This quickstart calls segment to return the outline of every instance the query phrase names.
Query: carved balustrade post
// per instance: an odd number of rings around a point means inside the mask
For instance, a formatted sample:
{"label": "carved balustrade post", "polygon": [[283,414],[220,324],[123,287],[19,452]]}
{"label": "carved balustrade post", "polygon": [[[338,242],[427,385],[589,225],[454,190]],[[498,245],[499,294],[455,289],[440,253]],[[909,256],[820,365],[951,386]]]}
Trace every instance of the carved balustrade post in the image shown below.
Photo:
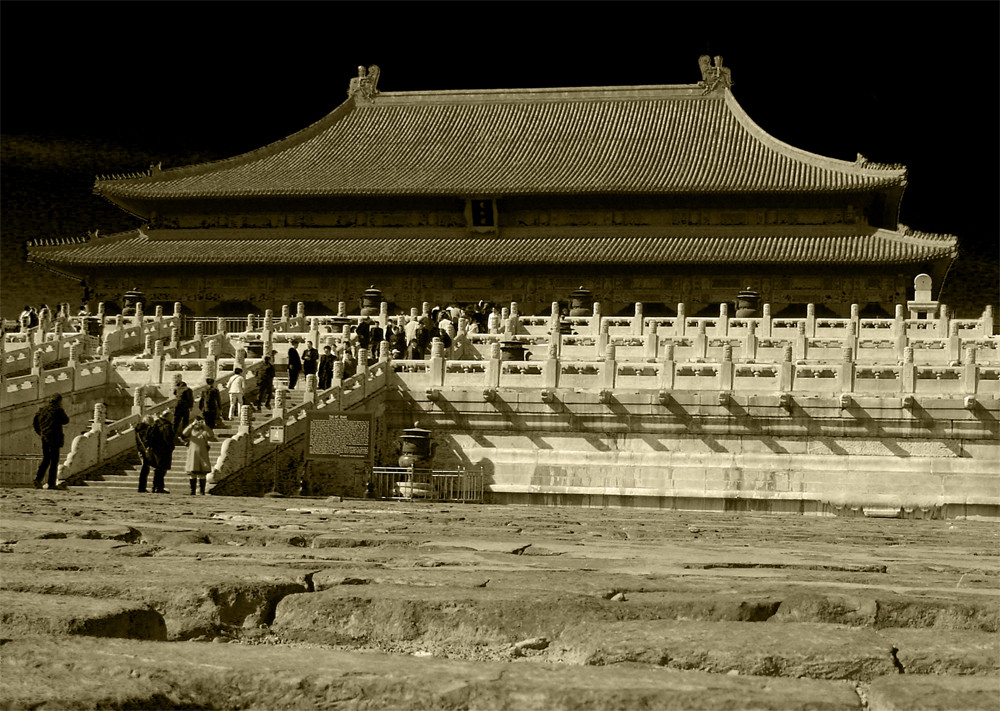
{"label": "carved balustrade post", "polygon": [[614,344],[608,343],[605,348],[604,353],[600,379],[600,388],[603,390],[614,390],[617,371],[616,348]]}
{"label": "carved balustrade post", "polygon": [[600,334],[601,330],[602,317],[601,314],[601,306],[600,302],[595,302],[593,305],[591,319],[591,333],[595,335]]}
{"label": "carved balustrade post", "polygon": [[985,308],[980,320],[979,330],[982,337],[991,337],[994,333],[994,317],[993,306],[988,304]]}
{"label": "carved balustrade post", "polygon": [[310,374],[305,377],[305,385],[304,402],[309,404],[314,407],[315,407],[317,401],[318,379],[316,374]]}
{"label": "carved balustrade post", "polygon": [[940,303],[938,311],[938,317],[936,325],[936,336],[939,338],[946,338],[950,331],[951,316],[948,306]]}
{"label": "carved balustrade post", "polygon": [[244,404],[239,405],[239,415],[238,434],[249,434],[253,423],[253,413],[254,409],[252,405]]}
{"label": "carved balustrade post", "polygon": [[141,301],[135,304],[135,311],[133,319],[133,325],[138,326],[142,326],[144,321],[143,305]]}
{"label": "carved balustrade post", "polygon": [[677,304],[677,313],[674,328],[674,338],[684,337],[686,334],[686,307],[685,303],[681,302]]}
{"label": "carved balustrade post", "polygon": [[892,330],[892,335],[895,342],[896,352],[897,359],[901,359],[908,344],[908,337],[904,313],[904,306],[896,303],[895,308]]}
{"label": "carved balustrade post", "polygon": [[963,379],[964,393],[968,395],[974,395],[978,392],[979,372],[978,366],[976,360],[976,349],[975,345],[969,345],[965,351],[965,357],[963,360]]}
{"label": "carved balustrade post", "polygon": [[644,327],[643,302],[635,302],[634,307],[634,314],[631,325],[631,335],[636,336],[641,336],[644,332]]}
{"label": "carved balustrade post", "polygon": [[762,314],[760,322],[761,330],[760,337],[768,339],[772,337],[772,325],[771,306],[769,303],[765,303],[762,308]]}
{"label": "carved balustrade post", "polygon": [[658,356],[659,338],[658,333],[659,329],[658,322],[652,320],[644,336],[644,358],[649,361],[654,361]]}
{"label": "carved balustrade post", "polygon": [[379,326],[384,332],[389,321],[389,306],[387,301],[381,301],[379,308],[378,320]]}
{"label": "carved balustrade post", "polygon": [[750,320],[748,324],[747,332],[743,338],[742,347],[742,360],[752,360],[756,358],[758,343],[758,339],[756,334],[757,322]]}
{"label": "carved balustrade post", "polygon": [[708,336],[707,335],[707,325],[705,319],[698,320],[698,329],[694,341],[694,357],[703,359],[707,357]]}
{"label": "carved balustrade post", "polygon": [[601,325],[600,330],[595,341],[595,348],[594,357],[599,358],[604,358],[610,339],[610,322],[605,320],[600,321]]}
{"label": "carved balustrade post", "polygon": [[800,321],[797,324],[797,332],[794,344],[796,360],[803,360],[807,359],[809,350],[809,338],[807,334],[807,323]]}
{"label": "carved balustrade post", "polygon": [[138,415],[142,416],[145,411],[145,387],[141,385],[133,388],[133,403],[131,411],[131,415]]}
{"label": "carved balustrade post", "polygon": [[904,356],[900,374],[901,386],[902,393],[907,394],[911,394],[915,392],[916,380],[916,369],[914,359],[914,350],[911,346],[904,349]]}
{"label": "carved balustrade post", "polygon": [[658,389],[661,391],[668,391],[672,390],[674,386],[675,366],[675,345],[673,338],[669,338],[664,341],[662,352],[662,359],[659,370],[658,377]]}
{"label": "carved balustrade post", "polygon": [[958,322],[953,320],[949,324],[949,333],[947,339],[948,358],[951,363],[962,360],[961,338],[959,335]]}
{"label": "carved balustrade post", "polygon": [[718,323],[716,330],[716,336],[724,338],[728,336],[729,328],[729,322],[728,303],[720,303],[720,309]]}
{"label": "carved balustrade post", "polygon": [[162,324],[163,318],[163,309],[162,305],[156,305],[154,309],[154,319],[157,324]]}
{"label": "carved balustrade post", "polygon": [[806,322],[806,335],[810,338],[814,338],[816,334],[816,327],[815,304],[809,303],[807,305]]}
{"label": "carved balustrade post", "polygon": [[435,337],[431,342],[430,357],[428,367],[428,371],[432,387],[440,387],[444,385],[445,371],[444,345],[441,339]]}
{"label": "carved balustrade post", "polygon": [[788,393],[792,392],[793,388],[794,362],[793,364],[793,347],[787,344],[783,349],[783,355],[781,363],[779,365],[779,391],[782,393]]}
{"label": "carved balustrade post", "polygon": [[854,359],[854,349],[850,347],[842,347],[842,361],[839,368],[839,387],[841,393],[851,393],[854,389],[855,366]]}
{"label": "carved balustrade post", "polygon": [[732,345],[728,342],[723,345],[722,361],[719,365],[719,387],[721,391],[728,392],[733,389],[734,369],[732,350]]}
{"label": "carved balustrade post", "polygon": [[288,407],[288,389],[283,386],[276,388],[274,395],[274,408],[272,411],[272,418],[284,418]]}
{"label": "carved balustrade post", "polygon": [[500,378],[502,366],[502,352],[500,342],[492,342],[490,345],[490,357],[487,366],[485,388],[495,388],[499,387]]}

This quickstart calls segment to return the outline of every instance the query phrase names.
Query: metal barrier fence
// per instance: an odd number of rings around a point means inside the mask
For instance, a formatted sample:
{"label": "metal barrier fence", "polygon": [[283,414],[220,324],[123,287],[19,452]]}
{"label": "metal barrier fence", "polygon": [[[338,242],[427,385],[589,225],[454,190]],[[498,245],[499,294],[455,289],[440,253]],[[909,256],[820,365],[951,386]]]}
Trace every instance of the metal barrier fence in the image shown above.
{"label": "metal barrier fence", "polygon": [[398,467],[373,467],[371,480],[373,497],[383,499],[470,502],[482,502],[484,497],[484,483],[482,473],[463,470],[439,470]]}
{"label": "metal barrier fence", "polygon": [[42,460],[41,454],[6,454],[0,456],[0,487],[32,487],[37,470]]}

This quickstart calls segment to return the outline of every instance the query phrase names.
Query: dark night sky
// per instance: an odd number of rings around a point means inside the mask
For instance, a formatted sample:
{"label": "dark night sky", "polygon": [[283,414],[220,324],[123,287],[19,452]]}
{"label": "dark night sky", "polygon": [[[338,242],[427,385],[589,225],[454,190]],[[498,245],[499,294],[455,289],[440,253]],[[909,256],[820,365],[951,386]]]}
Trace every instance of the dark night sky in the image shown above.
{"label": "dark night sky", "polygon": [[997,246],[999,2],[673,3],[558,3],[94,2],[60,3],[6,0],[2,4],[2,132],[110,140],[157,153],[168,168],[174,153],[205,150],[220,158],[256,148],[307,126],[341,103],[358,64],[379,64],[382,91],[435,89],[691,83],[698,80],[698,54],[721,54],[732,71],[736,98],[755,121],[774,137],[803,149],[849,161],[860,151],[874,161],[905,163],[910,171],[901,220],[917,230],[957,233],[967,245]]}

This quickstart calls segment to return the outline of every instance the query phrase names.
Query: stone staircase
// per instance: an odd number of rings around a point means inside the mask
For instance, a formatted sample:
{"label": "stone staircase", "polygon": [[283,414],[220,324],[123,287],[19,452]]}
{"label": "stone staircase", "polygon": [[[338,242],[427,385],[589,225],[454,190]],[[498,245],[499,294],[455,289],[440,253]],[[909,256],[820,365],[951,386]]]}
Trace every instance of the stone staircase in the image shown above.
{"label": "stone staircase", "polygon": [[[141,464],[136,453],[120,471],[111,473],[103,472],[100,479],[88,479],[85,484],[88,489],[113,489],[137,491]],[[172,494],[190,494],[190,478],[185,467],[187,455],[187,445],[178,444],[174,451],[171,468],[167,471],[164,481],[165,489]],[[224,442],[237,433],[239,422],[238,417],[226,419],[223,425],[214,430],[217,440],[209,444],[210,461],[215,462],[220,455]],[[287,405],[288,410],[304,402],[305,390],[301,378],[296,389],[288,392]],[[254,412],[254,426],[258,425],[270,418],[270,411],[266,408],[261,412]],[[276,387],[287,387],[287,379],[276,378]],[[151,469],[147,481],[147,491],[152,489],[153,473]],[[228,415],[228,401],[224,395],[223,408],[223,415]],[[247,400],[256,401],[255,391]],[[191,416],[199,414],[196,407]]]}

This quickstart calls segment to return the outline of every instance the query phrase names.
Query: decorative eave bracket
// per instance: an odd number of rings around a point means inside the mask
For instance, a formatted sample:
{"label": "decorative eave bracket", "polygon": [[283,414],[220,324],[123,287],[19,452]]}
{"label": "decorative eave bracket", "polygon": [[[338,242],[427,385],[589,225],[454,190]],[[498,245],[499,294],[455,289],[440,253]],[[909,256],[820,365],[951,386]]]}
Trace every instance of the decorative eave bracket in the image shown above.
{"label": "decorative eave bracket", "polygon": [[715,56],[713,66],[713,59],[708,55],[701,55],[698,60],[702,78],[698,85],[704,88],[703,94],[708,94],[730,88],[733,86],[731,71],[728,67],[723,66],[723,56]]}
{"label": "decorative eave bracket", "polygon": [[364,103],[371,103],[378,94],[377,85],[380,73],[380,68],[376,65],[372,65],[367,69],[363,66],[358,66],[358,76],[351,79],[348,91],[348,97],[356,97],[357,100]]}

